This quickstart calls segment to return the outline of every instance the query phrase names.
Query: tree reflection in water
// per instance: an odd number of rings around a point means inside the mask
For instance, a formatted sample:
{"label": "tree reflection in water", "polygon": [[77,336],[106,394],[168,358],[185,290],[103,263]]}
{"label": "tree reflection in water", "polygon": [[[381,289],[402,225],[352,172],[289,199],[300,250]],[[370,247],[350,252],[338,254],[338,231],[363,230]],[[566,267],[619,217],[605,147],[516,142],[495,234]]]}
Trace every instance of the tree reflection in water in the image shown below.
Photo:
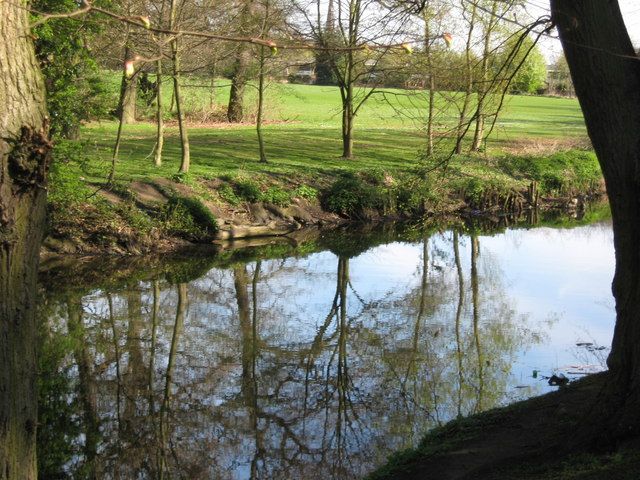
{"label": "tree reflection in water", "polygon": [[42,377],[62,379],[42,385],[41,417],[46,421],[58,411],[66,420],[56,424],[59,441],[45,445],[54,435],[46,425],[41,431],[40,462],[51,476],[64,471],[85,478],[354,478],[363,475],[396,449],[413,445],[426,430],[456,417],[493,407],[503,401],[514,355],[542,337],[531,330],[505,294],[503,276],[491,257],[481,255],[480,239],[449,232],[424,237],[417,250],[413,276],[370,276],[356,260],[367,247],[349,248],[337,243],[328,251],[297,257],[215,263],[197,276],[175,273],[129,275],[137,281],[71,288],[66,285],[50,286],[46,295],[44,351],[58,353],[42,357]]}

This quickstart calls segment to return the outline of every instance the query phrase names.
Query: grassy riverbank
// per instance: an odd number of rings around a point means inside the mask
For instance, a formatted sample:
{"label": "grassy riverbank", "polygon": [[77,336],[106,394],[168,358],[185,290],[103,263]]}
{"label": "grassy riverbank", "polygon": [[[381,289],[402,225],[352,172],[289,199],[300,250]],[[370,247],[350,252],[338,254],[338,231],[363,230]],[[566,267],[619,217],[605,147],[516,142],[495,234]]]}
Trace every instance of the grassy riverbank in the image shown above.
{"label": "grassy riverbank", "polygon": [[[240,226],[266,226],[255,231],[246,230],[241,235],[264,234],[269,227],[280,233],[306,224],[458,213],[462,211],[521,210],[530,207],[537,197],[542,207],[570,201],[602,190],[601,175],[594,155],[584,148],[588,145],[578,104],[575,100],[537,97],[508,97],[502,117],[483,153],[450,156],[451,140],[442,136],[436,143],[438,154],[424,158],[425,139],[418,120],[424,107],[422,92],[389,90],[386,95],[375,96],[363,108],[356,122],[355,160],[340,159],[339,91],[332,87],[275,84],[270,87],[268,121],[264,128],[269,163],[258,163],[255,127],[196,121],[219,116],[225,96],[224,86],[215,91],[220,104],[210,105],[208,95],[199,87],[187,87],[192,166],[189,174],[177,174],[181,149],[175,124],[168,123],[162,167],[153,166],[155,125],[143,121],[125,127],[119,156],[115,164],[115,182],[106,188],[105,181],[112,167],[111,152],[117,129],[116,122],[106,121],[85,126],[79,142],[60,142],[56,148],[50,188],[49,248],[64,251],[105,250],[119,252],[169,248],[176,241],[210,241],[219,229],[229,232]],[[456,114],[441,95],[441,130],[451,127]],[[152,112],[140,108],[142,118]]]}

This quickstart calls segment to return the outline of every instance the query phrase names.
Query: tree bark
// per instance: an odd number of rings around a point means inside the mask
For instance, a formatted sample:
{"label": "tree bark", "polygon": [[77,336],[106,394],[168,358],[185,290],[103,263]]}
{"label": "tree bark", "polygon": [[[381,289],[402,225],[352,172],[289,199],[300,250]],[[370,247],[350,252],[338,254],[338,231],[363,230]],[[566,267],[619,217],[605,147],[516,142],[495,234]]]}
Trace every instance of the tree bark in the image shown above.
{"label": "tree bark", "polygon": [[28,12],[23,3],[3,1],[0,6],[0,103],[2,109],[0,119],[0,479],[35,479],[37,475],[36,452],[37,401],[36,388],[36,279],[40,244],[44,228],[46,197],[46,179],[50,156],[47,125],[45,121],[45,92],[29,31]]}
{"label": "tree bark", "polygon": [[159,168],[162,164],[162,157],[164,142],[164,131],[162,97],[162,61],[160,58],[156,64],[156,87],[157,91],[156,96],[157,100],[156,111],[156,147],[154,155],[154,165]]}
{"label": "tree bark", "polygon": [[263,115],[264,105],[265,79],[265,46],[260,46],[259,67],[258,98],[256,122],[256,131],[258,140],[260,163],[268,163],[265,149],[264,140],[262,132]]}
{"label": "tree bark", "polygon": [[[178,43],[178,39],[174,38],[171,42],[171,50],[173,69],[173,90],[178,119],[179,130],[181,142],[181,162],[179,170],[180,173],[188,173],[190,166],[190,147],[188,135],[184,119],[184,115],[180,89],[180,55]],[[171,30],[178,28],[178,22],[177,0],[171,0],[170,7],[170,21],[169,25]]]}
{"label": "tree bark", "polygon": [[486,101],[490,90],[489,77],[489,63],[491,56],[491,43],[494,30],[496,26],[498,17],[497,12],[499,3],[495,0],[492,4],[491,12],[486,21],[484,32],[483,47],[483,53],[481,65],[481,80],[478,88],[476,113],[475,118],[476,124],[472,144],[471,151],[480,151],[484,138],[486,107]]}
{"label": "tree bark", "polygon": [[354,116],[353,97],[353,84],[350,79],[351,75],[349,71],[348,75],[349,79],[347,81],[345,86],[340,90],[344,90],[342,97],[343,101],[342,124],[342,139],[343,147],[342,158],[347,159],[353,159],[353,123],[355,115]]}
{"label": "tree bark", "polygon": [[617,318],[611,352],[608,359],[611,383],[610,394],[605,406],[614,417],[608,421],[614,435],[639,434],[640,421],[640,317],[640,197],[640,62],[629,38],[616,0],[551,0],[552,17],[557,26],[583,113],[588,132],[602,168],[612,211],[616,265],[612,289],[616,304]]}
{"label": "tree bark", "polygon": [[244,110],[243,106],[244,98],[244,93],[247,81],[249,62],[249,53],[245,44],[239,44],[235,61],[227,113],[228,122],[237,123],[242,122],[244,118]]}
{"label": "tree bark", "polygon": [[[477,4],[472,3],[469,22],[469,28],[467,36],[465,51],[465,90],[463,98],[463,102],[459,114],[457,129],[457,139],[455,149],[455,154],[461,154],[464,137],[468,129],[467,120],[467,116],[473,93],[473,61],[472,57],[473,39],[473,34],[477,17]],[[463,7],[465,6],[465,2],[463,2]]]}

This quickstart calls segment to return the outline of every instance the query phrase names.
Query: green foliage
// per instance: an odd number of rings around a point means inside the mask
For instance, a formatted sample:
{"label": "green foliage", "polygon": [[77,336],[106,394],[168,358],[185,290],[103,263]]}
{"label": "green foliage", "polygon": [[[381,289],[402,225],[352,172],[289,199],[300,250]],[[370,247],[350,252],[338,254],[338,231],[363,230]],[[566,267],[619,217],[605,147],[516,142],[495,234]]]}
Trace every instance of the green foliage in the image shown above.
{"label": "green foliage", "polygon": [[262,193],[260,197],[261,201],[281,206],[286,206],[290,204],[292,197],[292,193],[278,186],[270,186],[266,191]]}
{"label": "green foliage", "polygon": [[89,160],[86,154],[86,143],[60,140],[55,144],[52,154],[52,160],[49,177],[49,182],[48,201],[50,205],[55,205],[58,209],[63,209],[74,203],[78,203],[86,200],[92,192],[82,180],[83,171]]}
{"label": "green foliage", "polygon": [[[85,120],[106,115],[108,108],[107,88],[98,71],[97,65],[90,52],[85,46],[87,38],[97,32],[97,24],[91,22],[84,17],[54,19],[37,26],[34,30],[36,54],[45,78],[47,94],[47,106],[51,123],[51,132],[54,137],[73,138],[78,135],[80,123]],[[54,12],[58,13],[77,10],[77,2],[70,0],[36,0],[30,5],[33,9],[45,13]]]}
{"label": "green foliage", "polygon": [[528,36],[524,39],[520,45],[516,47],[517,35],[509,39],[506,43],[507,53],[516,48],[519,48],[513,59],[512,67],[507,69],[508,72],[512,72],[522,63],[519,69],[517,70],[509,87],[509,92],[514,93],[535,94],[545,86],[547,75],[546,61],[538,46],[533,44],[533,40]]}
{"label": "green foliage", "polygon": [[365,216],[367,210],[377,210],[383,203],[379,194],[375,187],[368,183],[356,174],[350,173],[345,173],[336,180],[323,197],[322,202],[326,210],[346,216],[359,218]]}
{"label": "green foliage", "polygon": [[225,183],[218,188],[218,194],[220,198],[230,204],[235,206],[240,204],[241,200],[235,193],[231,185]]}
{"label": "green foliage", "polygon": [[499,166],[504,172],[517,178],[524,178],[539,182],[539,188],[542,194],[562,194],[569,195],[579,192],[586,192],[597,189],[602,179],[600,167],[595,154],[591,152],[573,150],[542,157],[522,156],[507,156],[500,159]]}
{"label": "green foliage", "polygon": [[166,228],[172,233],[179,235],[186,236],[193,240],[204,240],[212,237],[218,230],[217,220],[211,212],[199,199],[192,197],[172,196],[165,209],[164,219]]}
{"label": "green foliage", "polygon": [[302,198],[309,200],[315,200],[318,198],[319,192],[317,189],[307,185],[301,185],[295,189],[292,195],[293,197]]}
{"label": "green foliage", "polygon": [[179,173],[174,173],[170,178],[173,182],[181,184],[189,185],[193,185],[194,184],[194,180],[193,175],[188,172],[177,172]]}
{"label": "green foliage", "polygon": [[428,206],[437,202],[430,179],[418,170],[410,173],[400,173],[397,178],[392,177],[389,172],[375,168],[356,174],[344,174],[329,188],[323,197],[322,201],[324,208],[335,213],[351,217],[360,218],[375,212],[386,215],[419,215],[425,212]]}
{"label": "green foliage", "polygon": [[237,197],[249,202],[256,202],[260,200],[262,194],[261,189],[258,183],[252,180],[248,179],[236,179],[234,183],[234,191]]}

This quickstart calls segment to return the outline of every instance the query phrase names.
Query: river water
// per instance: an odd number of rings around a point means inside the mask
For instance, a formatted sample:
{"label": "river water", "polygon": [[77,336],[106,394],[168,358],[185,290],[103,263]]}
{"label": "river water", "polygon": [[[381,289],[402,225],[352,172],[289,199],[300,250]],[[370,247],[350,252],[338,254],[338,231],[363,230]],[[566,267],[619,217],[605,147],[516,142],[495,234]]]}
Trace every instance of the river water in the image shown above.
{"label": "river water", "polygon": [[415,445],[426,431],[449,420],[550,391],[547,378],[559,372],[572,379],[604,368],[616,316],[610,289],[614,265],[611,226],[607,222],[571,228],[510,229],[491,234],[447,230],[342,232],[321,235],[293,246],[280,244],[178,258],[59,265],[42,275],[43,352],[41,361],[39,462],[42,474],[105,478],[272,479],[356,479],[382,464],[393,451]]}

